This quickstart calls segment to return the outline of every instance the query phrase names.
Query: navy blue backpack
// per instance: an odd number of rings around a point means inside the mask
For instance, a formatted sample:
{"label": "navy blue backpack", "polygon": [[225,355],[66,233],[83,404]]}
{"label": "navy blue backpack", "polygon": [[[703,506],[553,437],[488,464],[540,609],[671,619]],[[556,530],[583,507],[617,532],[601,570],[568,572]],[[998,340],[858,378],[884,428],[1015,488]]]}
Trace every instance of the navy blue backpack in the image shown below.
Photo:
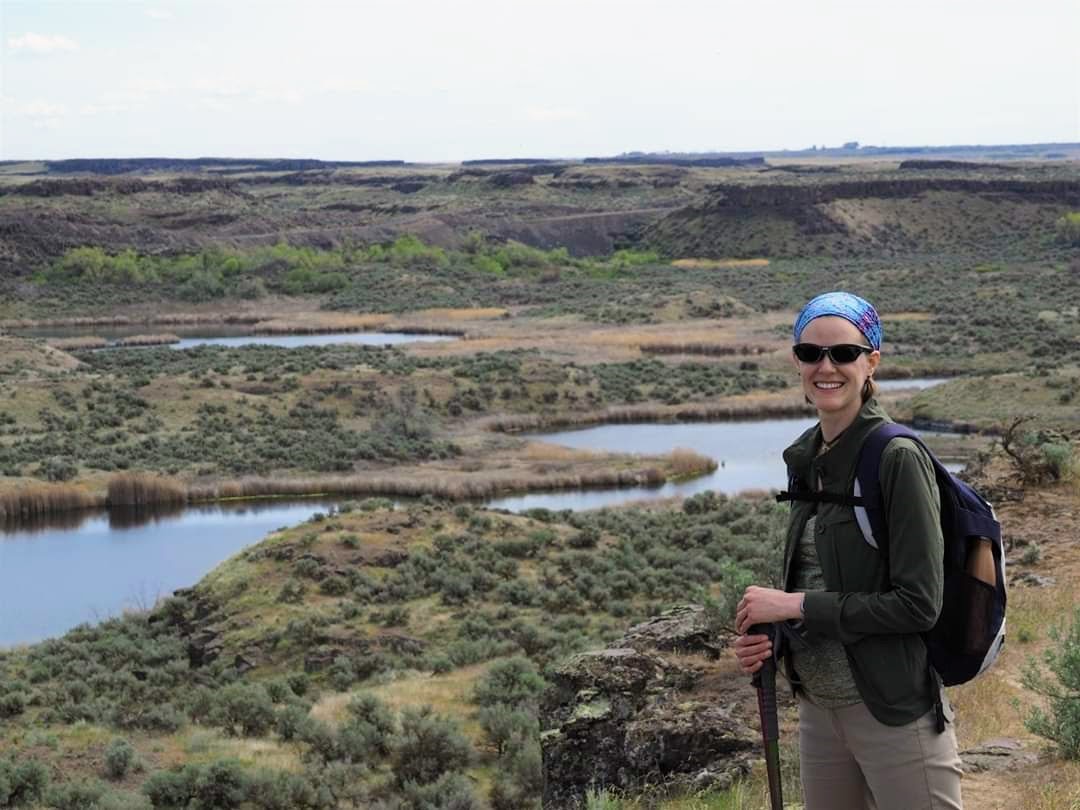
{"label": "navy blue backpack", "polygon": [[[926,451],[934,466],[941,504],[940,520],[944,541],[944,596],[942,610],[934,627],[923,634],[931,665],[946,686],[965,683],[985,671],[996,660],[1005,639],[1006,588],[1001,528],[990,505],[970,486],[950,473],[925,445],[919,436],[903,425],[886,423],[872,432],[864,441],[857,463],[853,497],[819,496],[804,491],[781,493],[781,500],[834,500],[854,507],[856,519],[866,542],[884,555],[888,555],[888,536],[879,476],[881,458],[886,446],[893,438],[906,437],[918,443]],[[991,563],[986,552],[992,553],[993,584],[973,575],[972,568],[978,562],[985,572]]]}

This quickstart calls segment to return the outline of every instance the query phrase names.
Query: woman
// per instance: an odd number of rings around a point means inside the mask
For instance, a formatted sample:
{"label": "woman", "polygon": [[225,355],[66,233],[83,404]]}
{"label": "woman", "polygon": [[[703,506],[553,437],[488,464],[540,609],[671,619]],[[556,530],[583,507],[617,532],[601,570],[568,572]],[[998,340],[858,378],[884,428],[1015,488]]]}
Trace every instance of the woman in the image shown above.
{"label": "woman", "polygon": [[[793,640],[783,655],[786,672],[798,696],[800,760],[806,810],[911,810],[961,807],[960,766],[953,729],[943,723],[949,710],[919,634],[932,628],[941,609],[943,541],[939,521],[939,496],[931,461],[914,441],[897,437],[883,452],[879,477],[890,534],[887,555],[866,544],[850,505],[794,500],[787,533],[781,590],[750,586],[737,607],[735,652],[742,671],[752,675],[773,652],[767,636],[747,634],[753,624],[787,622]],[[816,409],[820,421],[783,452],[794,486],[839,495],[850,495],[859,450],[866,435],[889,419],[875,399],[873,375],[880,362],[881,328],[878,314],[868,302],[850,293],[834,292],[815,297],[802,309],[794,325],[793,358],[806,398]]]}

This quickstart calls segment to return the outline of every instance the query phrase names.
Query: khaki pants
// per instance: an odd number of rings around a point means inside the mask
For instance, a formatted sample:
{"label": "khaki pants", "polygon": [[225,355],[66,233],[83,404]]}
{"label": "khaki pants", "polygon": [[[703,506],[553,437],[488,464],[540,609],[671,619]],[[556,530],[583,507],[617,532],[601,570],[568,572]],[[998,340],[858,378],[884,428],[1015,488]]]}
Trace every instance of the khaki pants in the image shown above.
{"label": "khaki pants", "polygon": [[799,702],[799,731],[801,774],[806,810],[962,810],[961,771],[954,732],[951,723],[941,735],[935,731],[933,711],[905,726],[888,726],[875,719],[863,703],[832,710],[819,708],[801,696]]}

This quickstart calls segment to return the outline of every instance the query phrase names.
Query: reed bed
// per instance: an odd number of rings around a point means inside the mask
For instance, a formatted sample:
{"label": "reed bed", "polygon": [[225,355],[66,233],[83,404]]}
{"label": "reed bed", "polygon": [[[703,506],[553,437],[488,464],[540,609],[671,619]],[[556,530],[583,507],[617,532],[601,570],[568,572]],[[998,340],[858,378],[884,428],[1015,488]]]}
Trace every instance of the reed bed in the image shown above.
{"label": "reed bed", "polygon": [[673,472],[676,477],[683,478],[690,477],[713,471],[718,467],[717,462],[713,459],[690,449],[676,447],[668,454]]}
{"label": "reed bed", "polygon": [[379,314],[360,315],[345,313],[340,314],[324,313],[305,313],[300,315],[257,321],[254,330],[256,334],[318,334],[340,332],[357,332],[372,331],[386,326],[391,320],[391,315]]}
{"label": "reed bed", "polygon": [[145,324],[192,325],[219,324],[252,324],[263,320],[265,316],[249,313],[215,314],[185,313],[159,314],[142,318],[133,318],[125,315],[107,316],[92,316],[38,319],[12,319],[0,320],[0,328],[17,330],[22,329],[35,329],[59,327],[93,327],[97,326],[122,327]]}
{"label": "reed bed", "polygon": [[463,338],[467,337],[467,332],[459,327],[432,325],[424,325],[412,323],[400,323],[377,331],[391,331],[422,335],[449,335]]}
{"label": "reed bed", "polygon": [[692,421],[742,421],[758,419],[796,417],[814,415],[811,406],[793,400],[781,401],[773,400],[723,404],[707,403],[693,403],[677,406],[663,406],[649,405],[617,407],[600,410],[549,415],[537,414],[522,414],[499,417],[484,423],[488,430],[511,433],[610,423]]}
{"label": "reed bed", "polygon": [[149,334],[135,335],[118,339],[115,345],[122,347],[132,347],[173,344],[179,343],[181,339],[178,335],[170,333],[165,333],[161,334]]}
{"label": "reed bed", "polygon": [[112,506],[141,506],[153,504],[179,504],[186,503],[188,499],[188,488],[184,483],[168,477],[143,473],[122,473],[110,477],[107,486],[107,503]]}
{"label": "reed bed", "polygon": [[285,479],[250,478],[192,486],[187,491],[191,502],[246,498],[329,495],[361,495],[397,497],[418,497],[427,494],[451,500],[481,499],[518,491],[598,488],[626,486],[659,485],[666,481],[665,471],[655,466],[634,470],[596,470],[546,475],[528,473],[459,477],[443,473],[437,477],[415,476],[351,476]]}
{"label": "reed bed", "polygon": [[100,507],[105,505],[104,495],[91,493],[79,486],[58,483],[56,484],[33,484],[12,492],[0,493],[0,520],[17,520],[30,519],[61,511]]}
{"label": "reed bed", "polygon": [[765,354],[773,352],[774,348],[758,345],[702,342],[692,342],[688,343],[672,341],[661,341],[639,344],[640,352],[647,354],[654,354],[675,355],[679,354],[717,356],[744,356]]}
{"label": "reed bed", "polygon": [[108,346],[108,341],[103,337],[87,335],[67,338],[51,338],[46,341],[46,346],[63,351],[70,351],[98,349]]}

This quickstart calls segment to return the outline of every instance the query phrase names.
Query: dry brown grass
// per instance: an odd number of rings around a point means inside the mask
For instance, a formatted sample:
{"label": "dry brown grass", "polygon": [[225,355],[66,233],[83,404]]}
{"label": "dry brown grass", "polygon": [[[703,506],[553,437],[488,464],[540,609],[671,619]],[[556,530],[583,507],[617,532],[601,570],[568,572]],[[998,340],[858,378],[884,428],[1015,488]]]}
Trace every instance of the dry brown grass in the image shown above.
{"label": "dry brown grass", "polygon": [[351,332],[370,331],[386,326],[393,317],[385,314],[365,314],[310,312],[304,312],[266,320],[260,320],[255,324],[254,331],[259,334],[312,334],[338,332]]}
{"label": "dry brown grass", "polygon": [[747,267],[764,267],[769,265],[770,261],[766,258],[734,259],[683,258],[671,262],[672,266],[687,269],[721,269]]}
{"label": "dry brown grass", "polygon": [[684,421],[738,420],[789,417],[813,415],[813,410],[793,397],[780,399],[770,395],[742,397],[738,400],[721,403],[693,403],[674,406],[654,405],[642,405],[615,407],[599,410],[548,415],[538,414],[521,414],[498,417],[486,422],[488,429],[510,433],[609,423]]}
{"label": "dry brown grass", "polygon": [[153,504],[170,504],[185,503],[188,498],[188,489],[182,482],[162,476],[143,473],[123,473],[110,477],[107,486],[107,500],[109,505],[139,506]]}
{"label": "dry brown grass", "polygon": [[122,338],[117,341],[117,346],[127,347],[161,345],[179,343],[181,338],[178,335],[169,333],[161,334],[141,334]]}
{"label": "dry brown grass", "polygon": [[376,495],[394,497],[417,497],[428,494],[452,500],[488,498],[507,493],[531,490],[548,490],[657,485],[666,480],[665,471],[656,467],[649,466],[642,469],[561,471],[544,474],[504,471],[470,474],[442,470],[398,475],[365,475],[287,479],[249,478],[190,486],[188,490],[189,501],[198,501],[266,497],[333,495]]}
{"label": "dry brown grass", "polygon": [[716,460],[687,448],[675,448],[668,455],[671,460],[671,465],[675,475],[680,478],[691,477],[715,470],[717,466]]}
{"label": "dry brown grass", "polygon": [[54,338],[46,340],[46,344],[51,347],[63,351],[71,351],[93,349],[98,349],[106,347],[108,343],[106,339],[101,337],[88,335],[86,336],[80,336],[64,338]]}
{"label": "dry brown grass", "polygon": [[10,492],[0,493],[0,520],[27,519],[62,511],[105,506],[104,495],[89,492],[81,486],[56,483],[58,484],[33,484]]}
{"label": "dry brown grass", "polygon": [[416,317],[426,320],[442,320],[457,321],[501,319],[509,316],[508,309],[489,307],[487,308],[436,308],[421,310],[411,314],[411,317]]}

